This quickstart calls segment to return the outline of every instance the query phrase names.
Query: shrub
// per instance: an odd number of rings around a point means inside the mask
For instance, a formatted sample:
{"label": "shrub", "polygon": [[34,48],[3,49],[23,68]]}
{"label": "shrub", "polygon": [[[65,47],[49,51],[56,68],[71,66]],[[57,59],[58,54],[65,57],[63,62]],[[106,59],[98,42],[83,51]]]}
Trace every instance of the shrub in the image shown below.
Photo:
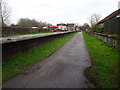
{"label": "shrub", "polygon": [[103,33],[104,32],[104,28],[102,24],[100,25],[92,25],[91,30],[91,32]]}

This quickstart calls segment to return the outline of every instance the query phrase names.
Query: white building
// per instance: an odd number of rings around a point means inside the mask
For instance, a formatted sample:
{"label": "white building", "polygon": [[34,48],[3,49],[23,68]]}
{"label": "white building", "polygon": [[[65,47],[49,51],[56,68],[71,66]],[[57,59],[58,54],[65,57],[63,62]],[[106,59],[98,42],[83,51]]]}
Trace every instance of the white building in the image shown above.
{"label": "white building", "polygon": [[59,30],[64,31],[68,30],[67,29],[67,25],[63,23],[59,23],[61,24],[57,24]]}
{"label": "white building", "polygon": [[73,23],[68,23],[67,26],[67,30],[70,31],[75,31],[75,24]]}

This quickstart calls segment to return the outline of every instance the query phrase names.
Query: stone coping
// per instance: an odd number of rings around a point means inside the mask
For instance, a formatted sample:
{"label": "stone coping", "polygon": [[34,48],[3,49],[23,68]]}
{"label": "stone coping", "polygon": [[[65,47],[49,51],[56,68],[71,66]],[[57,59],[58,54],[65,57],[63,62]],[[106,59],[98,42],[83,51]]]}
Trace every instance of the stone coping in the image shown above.
{"label": "stone coping", "polygon": [[107,35],[106,34],[94,33],[89,32],[87,33],[94,34],[102,36],[111,38],[120,39],[120,36]]}
{"label": "stone coping", "polygon": [[[12,38],[15,36],[5,37],[3,37],[1,41],[0,39],[0,44],[3,43],[17,42],[18,41],[32,39],[42,37],[44,37],[52,35],[62,34],[67,33],[71,33],[69,32],[56,32],[52,33],[46,33],[40,34],[36,34],[22,35],[18,35],[14,37],[16,38]],[[9,40],[8,41],[8,39],[9,39]]]}

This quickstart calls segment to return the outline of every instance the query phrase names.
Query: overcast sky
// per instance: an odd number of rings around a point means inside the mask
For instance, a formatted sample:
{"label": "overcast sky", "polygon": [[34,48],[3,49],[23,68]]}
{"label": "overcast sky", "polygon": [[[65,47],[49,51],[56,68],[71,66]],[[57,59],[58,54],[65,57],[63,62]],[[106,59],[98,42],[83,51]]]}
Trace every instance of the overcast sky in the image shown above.
{"label": "overcast sky", "polygon": [[103,17],[101,19],[108,15],[114,11],[118,9],[118,1],[120,0],[8,0],[8,3],[11,5],[12,9],[11,19],[11,23],[15,23],[21,18],[28,18],[32,19],[33,18],[39,21],[47,22],[52,24],[55,25],[58,23],[80,23],[82,25],[84,23],[88,23],[88,19],[86,19],[92,15],[90,14],[97,13],[95,14],[99,14]]}

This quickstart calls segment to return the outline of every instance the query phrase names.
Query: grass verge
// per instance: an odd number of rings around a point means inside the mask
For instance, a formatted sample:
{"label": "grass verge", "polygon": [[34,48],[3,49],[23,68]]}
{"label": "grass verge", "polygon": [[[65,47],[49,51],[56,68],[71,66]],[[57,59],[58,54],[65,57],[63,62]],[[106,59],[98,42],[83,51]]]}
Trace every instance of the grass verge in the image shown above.
{"label": "grass verge", "polygon": [[39,47],[29,51],[13,58],[3,63],[2,70],[3,68],[3,74],[2,72],[3,77],[2,78],[3,82],[4,82],[9,79],[15,76],[16,75],[21,73],[23,68],[24,68],[32,64],[34,64],[44,59],[50,55],[54,52],[69,40],[77,33],[72,33],[68,35],[58,39],[52,41]]}
{"label": "grass verge", "polygon": [[91,55],[92,63],[92,67],[89,69],[88,74],[94,78],[96,83],[97,83],[99,87],[104,88],[118,88],[118,54],[119,52],[115,49],[110,47],[105,43],[103,41],[99,40],[94,37],[91,36],[84,32],[83,33],[84,39],[87,45],[89,51]]}
{"label": "grass verge", "polygon": [[54,33],[50,31],[46,31],[48,32],[36,32],[28,33],[24,33],[12,34],[8,36],[13,36],[22,35],[26,35],[35,34],[48,33]]}

